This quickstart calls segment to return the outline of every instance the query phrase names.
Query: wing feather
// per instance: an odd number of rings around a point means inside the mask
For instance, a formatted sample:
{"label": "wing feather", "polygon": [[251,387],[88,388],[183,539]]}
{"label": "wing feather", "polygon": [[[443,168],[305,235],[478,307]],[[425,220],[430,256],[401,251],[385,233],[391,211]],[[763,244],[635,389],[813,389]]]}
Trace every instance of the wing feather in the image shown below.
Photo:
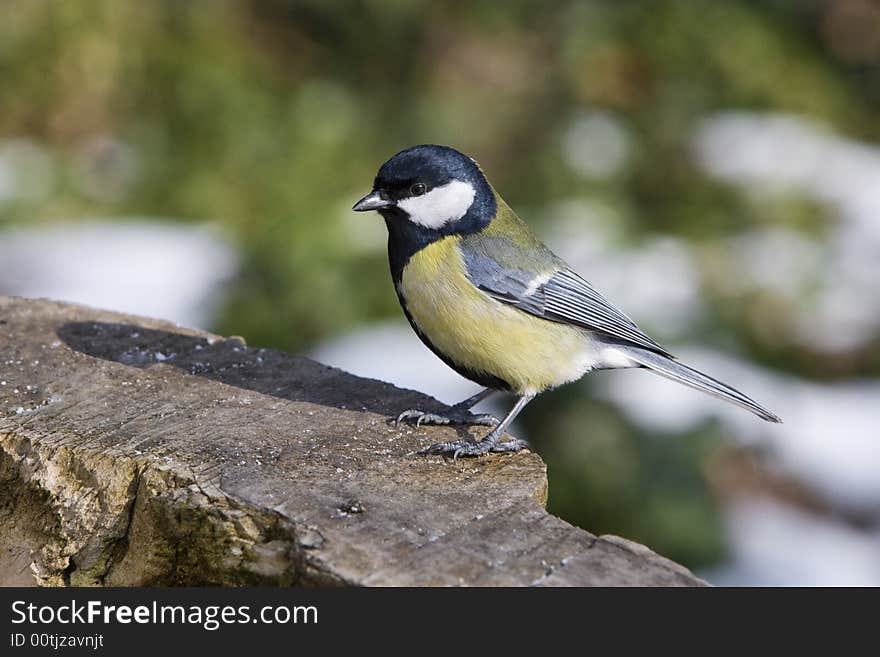
{"label": "wing feather", "polygon": [[543,316],[547,318],[574,324],[593,330],[598,330],[611,336],[666,355],[670,355],[659,344],[642,331],[629,317],[609,302],[584,279],[570,269],[565,268],[558,271],[540,288],[545,298]]}
{"label": "wing feather", "polygon": [[521,253],[523,247],[502,237],[494,236],[488,238],[462,240],[461,249],[468,277],[475,286],[502,302],[510,304],[525,312],[547,320],[576,325],[671,357],[669,353],[645,333],[626,315],[607,300],[586,281],[541,244]]}

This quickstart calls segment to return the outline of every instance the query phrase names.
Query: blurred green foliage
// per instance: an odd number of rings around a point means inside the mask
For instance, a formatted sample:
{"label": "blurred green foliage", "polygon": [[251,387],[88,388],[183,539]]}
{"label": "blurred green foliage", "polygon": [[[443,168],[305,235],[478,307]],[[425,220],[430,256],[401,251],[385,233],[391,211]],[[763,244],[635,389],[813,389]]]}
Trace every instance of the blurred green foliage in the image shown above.
{"label": "blurred green foliage", "polygon": [[[6,138],[27,137],[49,148],[54,173],[47,192],[0,205],[0,224],[99,216],[153,216],[185,221],[218,221],[243,254],[244,272],[232,289],[217,331],[247,336],[249,343],[299,351],[361,323],[400,314],[387,274],[382,222],[349,213],[352,202],[369,189],[377,166],[400,148],[422,142],[448,143],[477,157],[499,191],[533,224],[541,222],[541,208],[554,199],[590,197],[620,209],[623,236],[634,244],[654,234],[673,234],[700,246],[751,225],[778,224],[820,234],[828,218],[822,208],[803,198],[754,199],[706,178],[694,163],[687,145],[696,120],[716,110],[732,107],[803,113],[858,138],[879,139],[880,68],[869,33],[834,17],[840,3],[816,0],[514,2],[438,0],[220,0],[214,1],[6,0],[0,8],[0,133]],[[609,406],[585,400],[581,388],[542,397],[522,419],[551,466],[551,508],[593,531],[622,533],[694,566],[711,563],[724,551],[718,519],[700,471],[701,458],[718,444],[715,429],[657,440],[639,433]],[[788,310],[765,292],[734,300],[717,292],[706,277],[707,319],[685,336],[737,347],[769,365],[810,375],[849,377],[865,362],[824,367],[824,355],[792,348],[781,331],[755,329],[755,309],[770,329]],[[564,161],[559,142],[572,117],[584,107],[611,112],[631,133],[633,157],[612,177],[596,180],[577,175]],[[84,183],[95,166],[116,186]],[[875,349],[870,374],[880,371]]]}

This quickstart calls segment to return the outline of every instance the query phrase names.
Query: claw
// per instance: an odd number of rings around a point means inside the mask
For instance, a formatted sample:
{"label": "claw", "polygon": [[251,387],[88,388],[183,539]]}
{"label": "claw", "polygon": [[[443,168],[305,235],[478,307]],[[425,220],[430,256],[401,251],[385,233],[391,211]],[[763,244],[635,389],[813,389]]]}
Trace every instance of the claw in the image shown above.
{"label": "claw", "polygon": [[490,414],[480,414],[478,415],[473,415],[472,423],[481,425],[485,426],[489,426],[494,428],[500,424],[500,420],[494,416]]}
{"label": "claw", "polygon": [[527,441],[520,439],[514,439],[506,441],[497,444],[491,448],[491,452],[515,452],[524,449],[531,449],[529,444]]}
{"label": "claw", "polygon": [[432,422],[463,424],[488,424],[494,427],[482,440],[462,439],[450,442],[434,444],[418,452],[420,454],[451,454],[454,462],[460,456],[481,456],[491,452],[513,452],[528,448],[528,443],[519,439],[510,439],[499,442],[509,425],[526,404],[534,398],[535,393],[522,394],[501,423],[490,415],[472,415],[468,409],[488,394],[485,391],[450,408],[447,417],[414,410],[406,411],[399,416],[399,420],[416,416],[418,427],[424,422]]}
{"label": "claw", "polygon": [[394,424],[398,428],[401,422],[415,420],[415,424],[418,428],[424,424],[431,425],[470,425],[497,426],[499,422],[495,417],[489,414],[473,414],[468,411],[460,412],[452,408],[447,415],[412,409],[407,410],[398,415]]}
{"label": "claw", "polygon": [[498,453],[507,452],[514,452],[529,448],[529,444],[525,440],[513,439],[493,444],[491,440],[473,441],[465,439],[450,442],[433,444],[417,452],[420,456],[431,454],[436,455],[451,454],[453,462],[457,461],[459,456],[482,456],[492,452]]}
{"label": "claw", "polygon": [[395,421],[395,427],[399,427],[401,422],[415,418],[417,420],[417,424],[420,424],[421,420],[425,413],[419,410],[415,409],[409,409],[404,411],[398,415]]}

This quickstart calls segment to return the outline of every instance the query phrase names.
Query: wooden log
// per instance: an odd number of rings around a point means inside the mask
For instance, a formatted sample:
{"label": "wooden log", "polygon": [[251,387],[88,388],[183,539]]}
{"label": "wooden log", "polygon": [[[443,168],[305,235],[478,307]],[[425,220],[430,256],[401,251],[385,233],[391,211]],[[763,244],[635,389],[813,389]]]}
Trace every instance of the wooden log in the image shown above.
{"label": "wooden log", "polygon": [[629,541],[611,536],[597,537],[545,512],[547,470],[538,455],[527,452],[455,461],[416,455],[414,451],[463,431],[445,427],[397,428],[388,419],[407,407],[443,410],[436,400],[377,381],[360,378],[303,358],[159,321],[48,301],[0,297],[0,584],[79,585],[703,585],[685,568]]}

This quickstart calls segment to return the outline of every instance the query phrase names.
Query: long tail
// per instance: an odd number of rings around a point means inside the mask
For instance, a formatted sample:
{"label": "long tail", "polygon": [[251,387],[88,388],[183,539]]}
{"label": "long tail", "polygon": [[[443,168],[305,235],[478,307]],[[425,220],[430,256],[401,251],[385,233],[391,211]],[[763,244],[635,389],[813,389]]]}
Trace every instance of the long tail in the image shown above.
{"label": "long tail", "polygon": [[742,407],[767,421],[777,423],[783,422],[780,418],[737,390],[701,372],[653,351],[630,345],[614,345],[617,349],[638,364],[668,378]]}

